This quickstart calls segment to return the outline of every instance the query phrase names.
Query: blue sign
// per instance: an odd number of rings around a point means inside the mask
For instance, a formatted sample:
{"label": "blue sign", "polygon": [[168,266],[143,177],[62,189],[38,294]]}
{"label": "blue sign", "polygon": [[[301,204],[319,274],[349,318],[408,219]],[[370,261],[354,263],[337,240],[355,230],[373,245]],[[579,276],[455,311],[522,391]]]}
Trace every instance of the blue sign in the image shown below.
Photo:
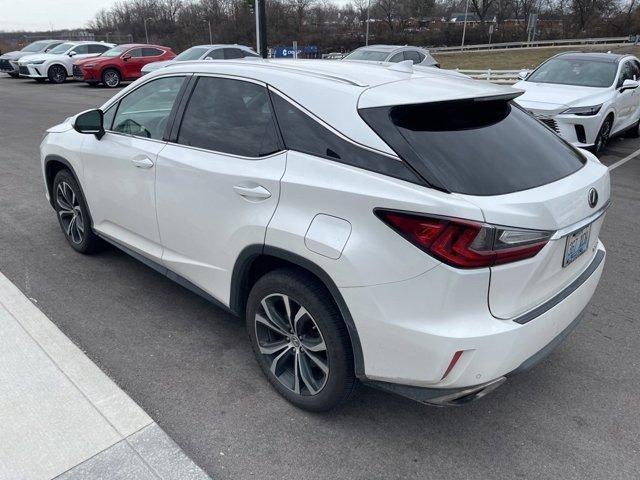
{"label": "blue sign", "polygon": [[[293,46],[287,47],[283,47],[282,46],[274,48],[274,58],[294,58],[294,50]],[[297,53],[298,57],[316,56],[318,52],[318,47],[314,45],[307,46],[298,46]]]}

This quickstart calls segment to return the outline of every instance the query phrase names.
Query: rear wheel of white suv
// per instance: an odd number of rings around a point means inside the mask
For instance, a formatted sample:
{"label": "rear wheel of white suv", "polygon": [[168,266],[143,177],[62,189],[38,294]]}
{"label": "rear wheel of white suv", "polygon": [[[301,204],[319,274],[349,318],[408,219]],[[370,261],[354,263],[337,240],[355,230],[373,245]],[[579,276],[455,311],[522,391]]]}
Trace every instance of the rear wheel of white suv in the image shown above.
{"label": "rear wheel of white suv", "polygon": [[355,388],[356,380],[353,369],[353,355],[346,326],[339,311],[325,287],[314,276],[292,269],[279,269],[266,274],[258,280],[252,289],[248,299],[246,316],[247,328],[254,352],[263,371],[276,390],[289,401],[300,408],[312,411],[325,411],[336,407],[347,401]]}

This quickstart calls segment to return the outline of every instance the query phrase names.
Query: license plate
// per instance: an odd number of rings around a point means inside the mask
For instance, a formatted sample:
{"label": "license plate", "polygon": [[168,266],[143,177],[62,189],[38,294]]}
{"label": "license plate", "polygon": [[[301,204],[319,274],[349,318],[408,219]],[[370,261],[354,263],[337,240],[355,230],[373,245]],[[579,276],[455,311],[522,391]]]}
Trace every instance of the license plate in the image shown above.
{"label": "license plate", "polygon": [[565,267],[574,261],[587,251],[589,245],[590,231],[591,225],[589,225],[571,234],[567,237],[562,267]]}

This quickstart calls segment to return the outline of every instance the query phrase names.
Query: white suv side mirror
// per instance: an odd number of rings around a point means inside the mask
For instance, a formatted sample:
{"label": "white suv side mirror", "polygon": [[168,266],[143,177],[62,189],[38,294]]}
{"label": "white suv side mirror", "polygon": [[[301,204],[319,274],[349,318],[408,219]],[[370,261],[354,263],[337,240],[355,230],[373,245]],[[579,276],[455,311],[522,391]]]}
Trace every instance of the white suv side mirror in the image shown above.
{"label": "white suv side mirror", "polygon": [[77,53],[76,51],[72,51],[70,52],[69,52],[68,56],[71,57],[75,56]]}
{"label": "white suv side mirror", "polygon": [[520,80],[525,80],[529,74],[530,72],[527,70],[522,70],[517,74],[517,78]]}
{"label": "white suv side mirror", "polygon": [[622,92],[626,90],[637,89],[640,84],[637,80],[627,79],[626,78],[620,88],[620,92]]}

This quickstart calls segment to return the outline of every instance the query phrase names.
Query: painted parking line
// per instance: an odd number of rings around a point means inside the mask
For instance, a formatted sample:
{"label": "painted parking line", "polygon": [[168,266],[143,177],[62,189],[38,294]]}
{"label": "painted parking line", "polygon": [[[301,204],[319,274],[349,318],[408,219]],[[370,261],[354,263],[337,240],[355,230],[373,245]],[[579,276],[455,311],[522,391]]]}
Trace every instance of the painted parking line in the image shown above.
{"label": "painted parking line", "polygon": [[609,170],[611,171],[621,166],[630,160],[631,160],[639,156],[640,156],[640,149],[638,149],[633,152],[627,156],[609,166]]}

